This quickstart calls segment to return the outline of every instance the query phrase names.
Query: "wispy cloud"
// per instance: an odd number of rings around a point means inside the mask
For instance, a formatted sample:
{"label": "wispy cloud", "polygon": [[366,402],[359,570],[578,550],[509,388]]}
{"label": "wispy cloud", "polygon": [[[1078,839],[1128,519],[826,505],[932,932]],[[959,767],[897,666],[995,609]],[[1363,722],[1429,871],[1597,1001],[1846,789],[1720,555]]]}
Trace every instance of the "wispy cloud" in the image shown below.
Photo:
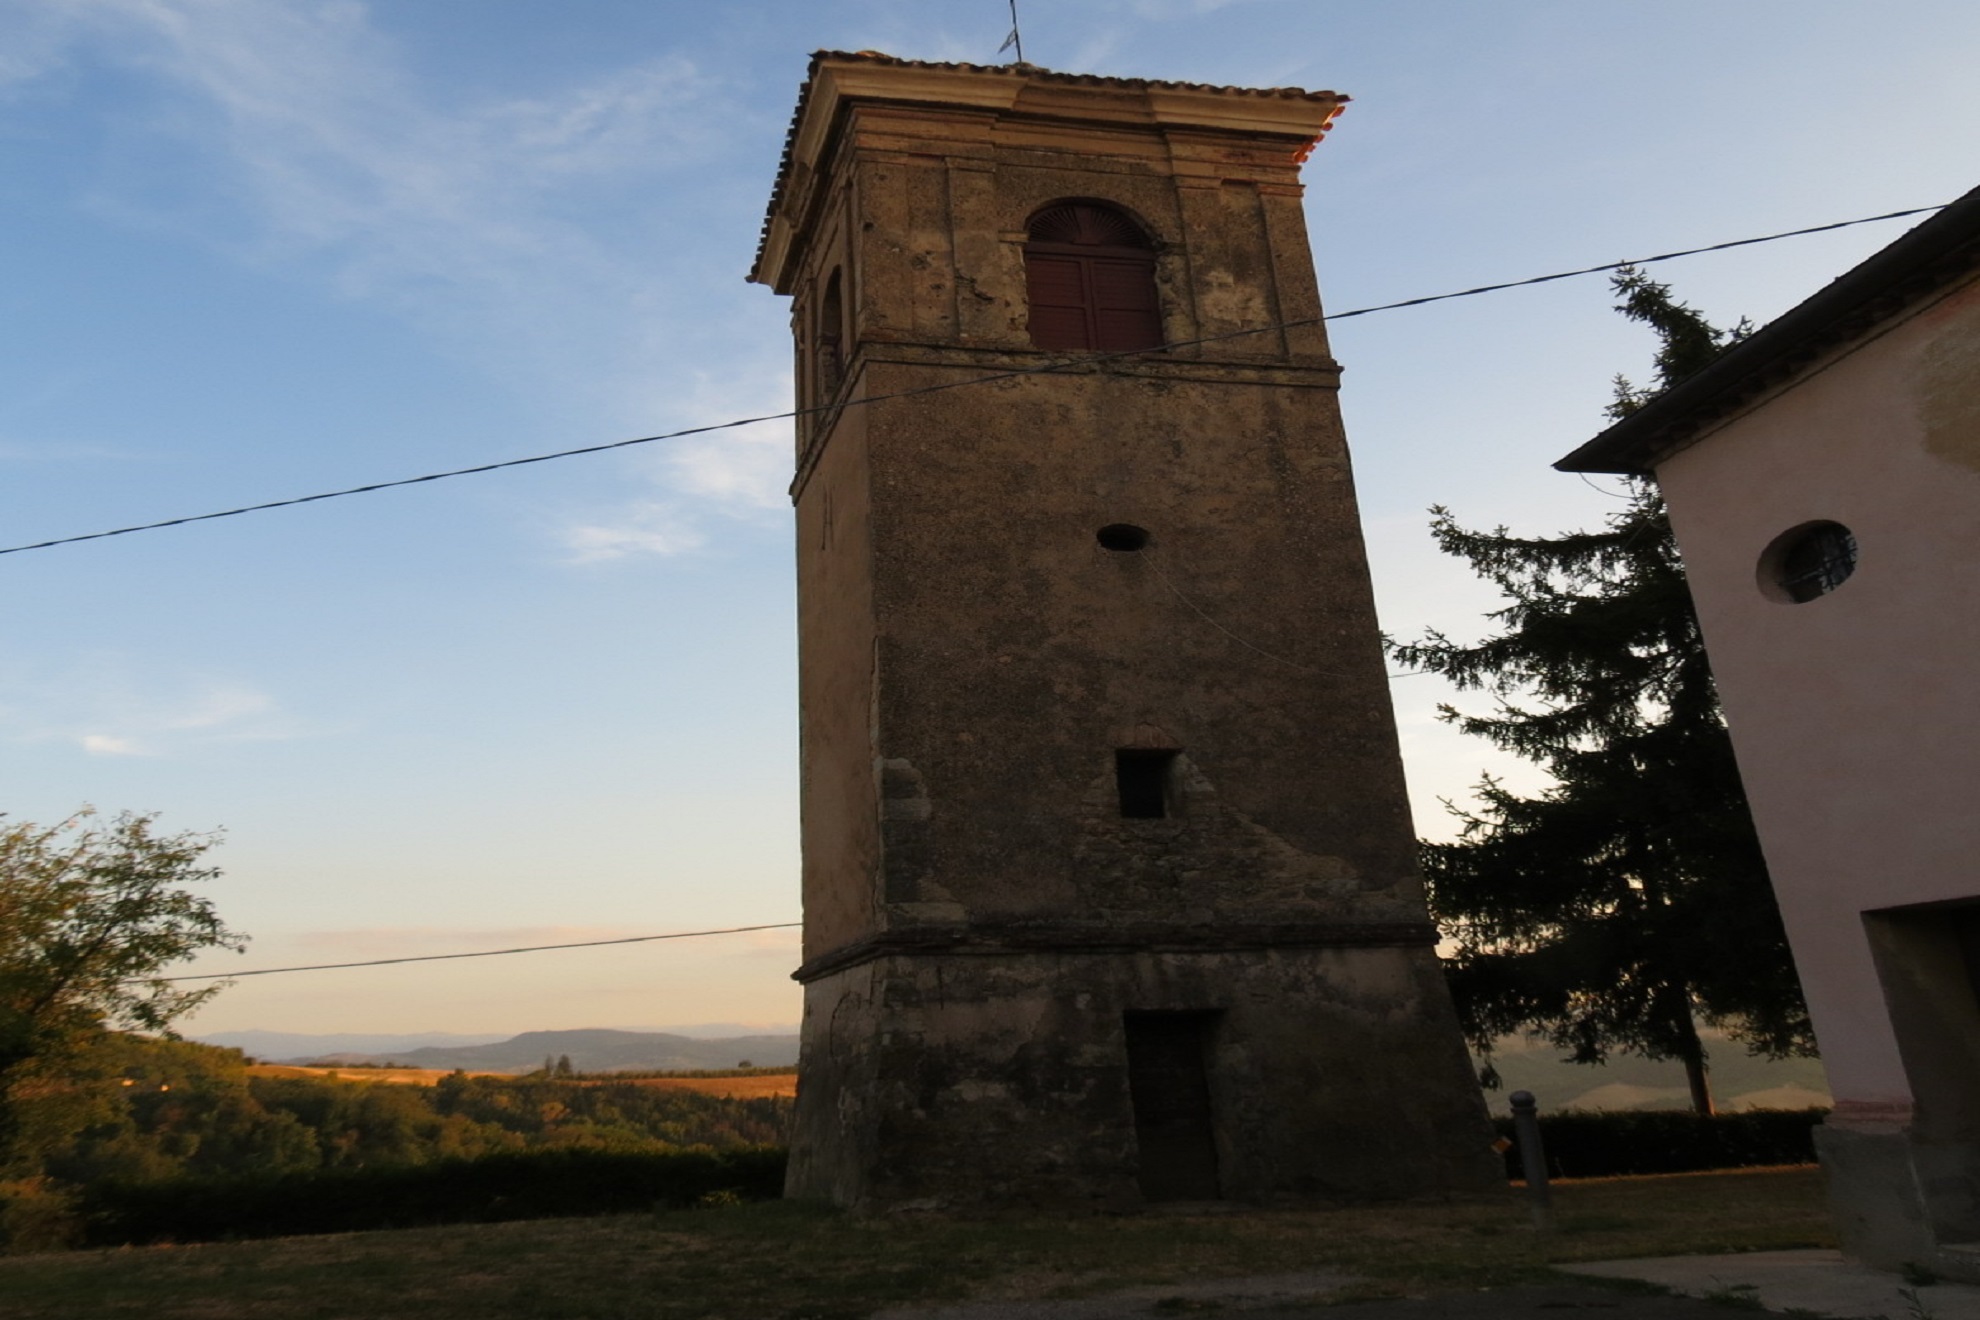
{"label": "wispy cloud", "polygon": [[701,549],[707,539],[696,527],[692,515],[684,514],[677,505],[656,501],[643,501],[618,511],[615,519],[608,522],[580,522],[564,528],[559,535],[573,563],[595,563],[644,554],[668,557]]}
{"label": "wispy cloud", "polygon": [[[794,439],[790,421],[780,420],[663,442],[636,460],[636,469],[661,495],[637,497],[614,509],[569,519],[556,533],[573,563],[595,563],[642,555],[674,556],[704,549],[721,521],[761,523],[786,516]],[[704,373],[696,377],[684,407],[676,400],[674,407],[684,427],[779,413],[790,408],[791,386],[788,371],[741,372],[722,381]]]}
{"label": "wispy cloud", "polygon": [[[116,122],[114,132],[144,137],[119,159],[170,163],[145,171],[104,165],[90,203],[101,217],[203,244],[285,278],[318,282],[331,296],[372,304],[414,325],[444,352],[554,406],[588,435],[711,421],[713,395],[750,396],[780,374],[690,309],[704,296],[712,260],[742,264],[735,234],[753,231],[754,215],[706,223],[732,204],[716,169],[739,128],[752,114],[730,89],[671,53],[526,96],[464,98],[427,78],[361,4],[270,5],[259,0],[0,0],[37,32],[32,51],[0,66],[0,80],[94,59],[137,71],[154,103]],[[706,517],[760,516],[787,477],[788,445],[752,436],[682,443],[640,469],[655,488],[625,508],[566,517],[554,538],[586,561],[636,554],[680,554],[706,544]],[[696,379],[697,364],[719,359],[726,387]],[[703,223],[666,225],[665,215],[694,214]]]}
{"label": "wispy cloud", "polygon": [[[223,172],[246,212],[252,255],[266,261],[317,259],[346,295],[380,300],[463,333],[481,316],[498,316],[483,339],[556,339],[540,296],[571,304],[613,289],[615,304],[650,294],[606,237],[585,223],[587,189],[634,190],[719,148],[723,135],[716,89],[684,59],[653,59],[555,95],[449,107],[407,70],[399,53],[354,3],[283,7],[244,0],[46,0],[28,8],[67,16],[72,39],[147,73],[177,113],[154,116],[148,125],[202,165]],[[105,185],[104,206],[130,205],[134,218],[190,214],[193,200],[152,191],[119,197],[115,181]]]}
{"label": "wispy cloud", "polygon": [[20,743],[64,743],[97,757],[168,757],[207,744],[286,740],[307,735],[309,730],[271,695],[240,680],[160,675],[153,666],[137,666],[116,655],[84,656],[63,673],[39,675],[20,673],[0,675],[0,739]]}
{"label": "wispy cloud", "polygon": [[0,5],[0,16],[5,19],[6,40],[0,43],[0,95],[11,95],[63,65],[68,23],[59,6],[47,4],[42,0],[14,1]]}
{"label": "wispy cloud", "polygon": [[681,441],[663,459],[673,478],[671,484],[687,495],[702,497],[733,509],[781,509],[787,506],[786,493],[791,467],[791,441],[787,427],[765,427],[752,430],[739,430]]}

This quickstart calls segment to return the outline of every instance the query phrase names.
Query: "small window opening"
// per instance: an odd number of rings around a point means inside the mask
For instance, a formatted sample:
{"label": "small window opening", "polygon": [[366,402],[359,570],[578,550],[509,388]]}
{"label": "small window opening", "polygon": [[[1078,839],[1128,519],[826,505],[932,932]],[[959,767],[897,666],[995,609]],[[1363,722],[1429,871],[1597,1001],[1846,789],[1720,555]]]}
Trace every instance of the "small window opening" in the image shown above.
{"label": "small window opening", "polygon": [[1149,544],[1150,534],[1146,529],[1128,524],[1110,524],[1099,529],[1096,536],[1099,545],[1104,549],[1115,552],[1137,552]]}
{"label": "small window opening", "polygon": [[1117,782],[1121,817],[1136,819],[1162,819],[1178,813],[1172,810],[1172,780],[1178,751],[1165,749],[1118,749],[1116,753]]}
{"label": "small window opening", "polygon": [[1854,535],[1841,524],[1825,521],[1806,524],[1780,536],[1764,553],[1761,560],[1761,585],[1767,594],[1789,602],[1804,603],[1833,592],[1852,575],[1857,565],[1858,549]]}

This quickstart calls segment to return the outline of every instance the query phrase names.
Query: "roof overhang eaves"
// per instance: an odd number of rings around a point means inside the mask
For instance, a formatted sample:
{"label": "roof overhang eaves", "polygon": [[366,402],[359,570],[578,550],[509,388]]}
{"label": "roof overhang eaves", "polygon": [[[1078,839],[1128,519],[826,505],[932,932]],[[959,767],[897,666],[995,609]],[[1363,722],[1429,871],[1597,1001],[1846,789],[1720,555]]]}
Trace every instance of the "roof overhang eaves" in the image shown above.
{"label": "roof overhang eaves", "polygon": [[1716,423],[1830,353],[1857,340],[1907,308],[1980,271],[1980,188],[1975,188],[1741,342],[1732,345],[1700,370],[1680,381],[1552,465],[1563,472],[1649,475],[1663,460],[1697,440]]}
{"label": "roof overhang eaves", "polygon": [[794,279],[792,242],[803,227],[809,182],[833,150],[851,104],[858,102],[916,105],[1009,114],[1029,85],[1141,92],[1149,115],[1142,122],[1214,132],[1282,133],[1302,161],[1350,99],[1340,93],[1292,88],[1260,89],[1062,73],[1026,64],[980,66],[907,60],[870,51],[853,53],[821,51],[814,54],[794,112],[749,280],[788,294]]}

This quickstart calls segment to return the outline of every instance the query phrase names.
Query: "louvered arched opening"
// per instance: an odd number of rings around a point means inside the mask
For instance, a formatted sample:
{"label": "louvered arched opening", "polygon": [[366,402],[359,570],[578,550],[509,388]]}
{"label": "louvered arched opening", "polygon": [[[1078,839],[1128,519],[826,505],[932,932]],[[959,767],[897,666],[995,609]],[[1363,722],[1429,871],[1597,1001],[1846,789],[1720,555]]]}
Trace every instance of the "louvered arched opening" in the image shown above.
{"label": "louvered arched opening", "polygon": [[835,396],[844,374],[844,311],[841,271],[835,268],[828,280],[819,311],[815,337],[816,349],[816,378],[819,400],[828,401]]}
{"label": "louvered arched opening", "polygon": [[1060,202],[1044,208],[1030,219],[1025,249],[1030,333],[1036,347],[1058,350],[1126,351],[1161,347],[1163,341],[1161,310],[1155,284],[1155,254],[1148,236],[1134,220],[1113,208],[1090,202]]}

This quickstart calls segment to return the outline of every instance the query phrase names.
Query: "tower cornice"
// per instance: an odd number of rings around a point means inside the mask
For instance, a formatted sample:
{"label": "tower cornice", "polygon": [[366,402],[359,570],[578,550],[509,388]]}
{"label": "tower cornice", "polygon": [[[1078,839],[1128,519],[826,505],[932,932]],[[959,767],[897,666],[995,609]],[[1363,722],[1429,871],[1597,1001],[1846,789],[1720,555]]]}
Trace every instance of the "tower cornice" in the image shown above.
{"label": "tower cornice", "polygon": [[1033,146],[1045,146],[1055,121],[1088,138],[1100,126],[1161,135],[1180,133],[1240,137],[1250,146],[1281,138],[1289,170],[1303,161],[1350,99],[1341,93],[1285,87],[1263,89],[1058,72],[1024,64],[987,66],[907,60],[873,51],[815,53],[795,111],[749,280],[790,294],[802,254],[797,243],[854,105],[931,108],[988,114],[999,122],[1024,121]]}

